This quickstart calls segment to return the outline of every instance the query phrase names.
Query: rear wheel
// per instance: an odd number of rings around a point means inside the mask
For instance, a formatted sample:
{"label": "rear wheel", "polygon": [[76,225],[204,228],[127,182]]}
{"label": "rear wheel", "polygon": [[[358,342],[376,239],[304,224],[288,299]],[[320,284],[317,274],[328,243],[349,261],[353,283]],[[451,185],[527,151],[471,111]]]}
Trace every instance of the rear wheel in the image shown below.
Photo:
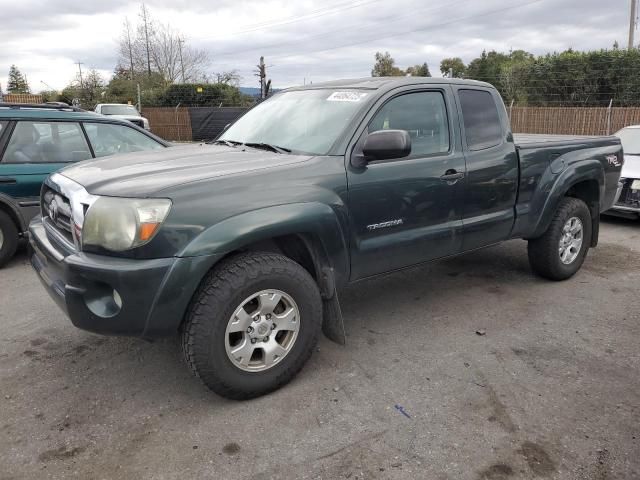
{"label": "rear wheel", "polygon": [[563,280],[571,277],[580,269],[588,251],[591,241],[592,227],[590,211],[585,202],[579,199],[566,197],[562,200],[547,231],[539,238],[529,240],[528,247],[528,255],[530,264],[534,272],[543,277],[554,280]]}
{"label": "rear wheel", "polygon": [[12,219],[4,212],[0,211],[0,268],[4,266],[13,256],[18,246],[18,230]]}
{"label": "rear wheel", "polygon": [[208,274],[192,301],[182,333],[183,353],[188,364],[196,376],[200,377],[207,387],[226,398],[247,399],[267,393],[289,382],[298,372],[310,356],[318,340],[322,319],[322,305],[319,290],[314,280],[303,267],[286,257],[270,253],[247,253],[223,261]]}

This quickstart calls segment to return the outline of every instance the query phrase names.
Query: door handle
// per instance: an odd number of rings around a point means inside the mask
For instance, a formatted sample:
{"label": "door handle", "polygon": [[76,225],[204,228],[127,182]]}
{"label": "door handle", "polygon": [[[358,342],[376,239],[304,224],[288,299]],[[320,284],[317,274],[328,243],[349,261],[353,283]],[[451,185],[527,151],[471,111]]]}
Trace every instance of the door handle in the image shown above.
{"label": "door handle", "polygon": [[9,177],[0,177],[0,184],[13,184],[17,183],[17,180],[15,178]]}
{"label": "door handle", "polygon": [[458,172],[454,169],[450,169],[445,172],[445,174],[440,177],[441,180],[449,182],[454,183],[461,179],[465,176],[464,172]]}

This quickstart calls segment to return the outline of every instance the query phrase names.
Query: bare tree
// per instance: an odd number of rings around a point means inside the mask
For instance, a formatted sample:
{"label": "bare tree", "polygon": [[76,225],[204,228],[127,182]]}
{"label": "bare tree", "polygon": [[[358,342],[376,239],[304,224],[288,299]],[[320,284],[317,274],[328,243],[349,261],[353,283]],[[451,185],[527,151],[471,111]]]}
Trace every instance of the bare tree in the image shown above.
{"label": "bare tree", "polygon": [[151,50],[152,48],[151,41],[154,34],[152,20],[145,4],[142,3],[139,16],[142,22],[142,24],[138,26],[138,35],[141,39],[143,43],[144,51],[146,57],[147,71],[148,75],[151,76]]}
{"label": "bare tree", "polygon": [[[131,81],[137,75],[146,73],[145,78],[150,79],[154,73],[154,77],[160,76],[167,85],[181,80],[183,83],[196,82],[206,79],[206,71],[210,63],[207,52],[190,46],[180,33],[167,24],[162,24],[155,21],[146,5],[142,3],[139,16],[139,23],[134,28],[126,18],[119,42],[119,67],[130,70]],[[235,77],[226,78],[226,83],[233,83]],[[138,32],[134,38],[134,31]]]}
{"label": "bare tree", "polygon": [[151,55],[153,66],[160,73],[167,83],[173,83],[181,78],[184,83],[197,82],[204,77],[205,71],[210,62],[206,51],[190,47],[175,29],[168,25],[160,24],[155,30],[151,45]]}
{"label": "bare tree", "polygon": [[133,80],[135,71],[134,61],[134,53],[136,49],[135,39],[132,35],[131,26],[127,17],[123,25],[123,32],[119,42],[121,65],[125,64],[129,66],[130,79]]}
{"label": "bare tree", "polygon": [[237,87],[242,79],[241,75],[235,69],[230,71],[217,73],[215,75],[217,83],[225,84],[235,86]]}

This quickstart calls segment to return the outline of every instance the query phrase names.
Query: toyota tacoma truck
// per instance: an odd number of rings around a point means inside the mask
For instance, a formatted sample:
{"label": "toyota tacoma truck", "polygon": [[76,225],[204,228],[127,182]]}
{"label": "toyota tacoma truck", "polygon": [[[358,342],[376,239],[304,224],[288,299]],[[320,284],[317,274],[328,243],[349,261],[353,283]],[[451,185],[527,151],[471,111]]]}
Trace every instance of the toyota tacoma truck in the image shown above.
{"label": "toyota tacoma truck", "polygon": [[343,285],[517,238],[526,239],[532,271],[551,280],[567,280],[579,270],[590,248],[598,243],[599,213],[612,207],[619,189],[622,150],[619,138],[513,135],[502,100],[494,87],[477,81],[407,77],[338,81],[284,90],[249,110],[213,142],[78,163],[48,177],[41,191],[41,215],[30,224],[30,261],[46,289],[77,327],[98,333],[149,338],[180,334],[187,366],[212,390],[228,398],[245,399],[267,393],[290,381],[312,354],[321,331],[333,341],[345,342],[338,295]]}

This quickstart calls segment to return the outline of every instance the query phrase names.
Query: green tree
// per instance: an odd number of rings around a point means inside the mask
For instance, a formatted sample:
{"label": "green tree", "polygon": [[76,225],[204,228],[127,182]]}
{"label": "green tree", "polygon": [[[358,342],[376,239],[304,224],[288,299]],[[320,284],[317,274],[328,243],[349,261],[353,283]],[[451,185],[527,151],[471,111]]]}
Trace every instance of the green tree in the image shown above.
{"label": "green tree", "polygon": [[42,98],[42,101],[46,103],[46,102],[50,102],[65,101],[60,99],[60,95],[58,91],[52,90],[44,90],[39,93]]}
{"label": "green tree", "polygon": [[26,76],[22,74],[16,65],[11,65],[8,78],[7,91],[14,94],[30,94],[30,88],[27,81]]}
{"label": "green tree", "polygon": [[[491,83],[498,89],[508,105],[512,100],[519,105],[552,106],[606,106],[612,100],[614,105],[627,106],[640,106],[640,48],[622,49],[613,47],[613,49],[582,52],[571,49],[561,52],[556,52],[536,57],[524,50],[516,50],[508,53],[490,52],[482,52],[481,56],[471,61],[464,77]],[[444,60],[440,70],[445,73],[448,66]]]}
{"label": "green tree", "polygon": [[466,71],[466,67],[464,63],[461,58],[457,57],[452,57],[443,59],[440,64],[440,70],[441,74],[445,77],[449,77],[451,72],[452,78],[461,78],[465,76]]}
{"label": "green tree", "polygon": [[391,56],[389,52],[385,52],[384,54],[380,52],[376,52],[375,57],[375,63],[373,68],[371,72],[372,77],[395,76],[401,76],[405,75],[405,72],[399,68],[395,66],[395,60]]}
{"label": "green tree", "polygon": [[431,77],[430,71],[426,62],[425,61],[422,65],[418,64],[413,66],[408,67],[406,70],[406,74],[413,76],[422,77]]}
{"label": "green tree", "polygon": [[121,66],[117,66],[112,77],[106,87],[105,101],[116,103],[137,103],[137,86],[140,85],[141,95],[144,104],[155,103],[158,96],[166,89],[166,83],[161,74],[154,72],[149,76],[145,74],[139,74],[132,79],[129,70]]}
{"label": "green tree", "polygon": [[168,106],[175,107],[176,105],[196,107],[201,106],[247,106],[253,103],[253,98],[242,94],[238,88],[232,85],[220,83],[213,84],[173,84],[168,86],[162,93],[158,95],[153,105],[156,106]]}
{"label": "green tree", "polygon": [[81,79],[79,75],[66,87],[62,91],[60,96],[61,100],[70,104],[74,103],[86,109],[93,109],[96,105],[102,101],[106,93],[106,89],[104,80],[100,74],[94,68],[85,74]]}
{"label": "green tree", "polygon": [[499,79],[499,75],[501,70],[504,65],[509,63],[510,59],[508,55],[494,51],[487,52],[483,51],[481,56],[471,61],[466,70],[466,77],[472,79],[493,83],[495,85]]}

